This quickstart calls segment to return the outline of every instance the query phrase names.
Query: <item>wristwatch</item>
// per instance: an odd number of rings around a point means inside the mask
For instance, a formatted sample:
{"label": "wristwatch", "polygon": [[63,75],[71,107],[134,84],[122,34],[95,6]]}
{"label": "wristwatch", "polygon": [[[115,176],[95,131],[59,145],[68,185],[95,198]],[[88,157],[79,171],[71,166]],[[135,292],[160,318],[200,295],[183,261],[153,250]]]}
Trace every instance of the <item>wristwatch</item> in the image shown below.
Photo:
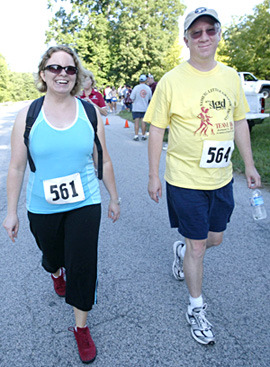
{"label": "wristwatch", "polygon": [[121,203],[121,198],[119,197],[120,198],[113,200],[112,198],[110,201],[118,205],[122,204]]}

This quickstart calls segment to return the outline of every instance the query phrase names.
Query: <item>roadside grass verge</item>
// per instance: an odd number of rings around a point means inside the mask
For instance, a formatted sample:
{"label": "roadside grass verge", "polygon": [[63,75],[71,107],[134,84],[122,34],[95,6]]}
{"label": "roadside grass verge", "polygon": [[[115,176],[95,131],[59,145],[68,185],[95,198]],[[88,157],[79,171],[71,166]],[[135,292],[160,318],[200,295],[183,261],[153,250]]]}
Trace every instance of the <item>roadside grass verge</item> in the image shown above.
{"label": "roadside grass verge", "polygon": [[[255,165],[258,171],[261,176],[262,185],[270,187],[270,118],[266,118],[262,124],[255,125],[252,129],[251,134],[251,142],[253,154]],[[237,147],[236,147],[233,153],[232,160],[233,166],[235,171],[240,173],[244,173],[244,164],[241,157]],[[270,97],[266,101],[266,113],[270,113]]]}
{"label": "roadside grass verge", "polygon": [[132,113],[126,110],[122,110],[124,111],[120,111],[118,114],[120,117],[131,122],[133,121],[132,117]]}
{"label": "roadside grass verge", "polygon": [[[270,187],[270,118],[266,118],[261,125],[259,124],[254,126],[251,133],[251,142],[253,154],[255,165],[260,175],[261,175],[262,185]],[[244,174],[244,163],[236,146],[232,156],[232,161],[235,173],[236,172]],[[133,122],[132,115],[129,111],[121,111],[119,114],[120,117],[129,121]],[[265,112],[270,114],[270,97],[266,101],[266,107]],[[167,128],[164,137],[164,142],[167,142]],[[149,129],[149,124],[147,124],[147,132]]]}
{"label": "roadside grass verge", "polygon": [[[120,115],[120,117],[133,123],[133,120],[132,113],[126,110],[122,110],[124,111],[120,111],[118,114],[119,117]],[[149,130],[149,126],[150,126],[147,122],[146,127],[146,129],[147,133]]]}

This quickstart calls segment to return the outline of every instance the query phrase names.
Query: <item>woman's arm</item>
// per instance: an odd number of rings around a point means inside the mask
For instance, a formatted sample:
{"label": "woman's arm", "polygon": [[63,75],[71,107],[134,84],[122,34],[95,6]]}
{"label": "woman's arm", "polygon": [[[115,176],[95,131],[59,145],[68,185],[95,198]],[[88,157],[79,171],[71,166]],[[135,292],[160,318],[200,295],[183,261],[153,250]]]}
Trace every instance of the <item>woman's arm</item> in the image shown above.
{"label": "woman's arm", "polygon": [[8,171],[7,182],[7,203],[8,201],[7,215],[3,223],[3,225],[13,243],[14,242],[17,237],[19,226],[19,220],[17,214],[17,208],[24,176],[26,166],[27,162],[27,150],[23,140],[23,136],[25,128],[26,115],[28,110],[29,106],[28,106],[19,112],[15,121],[12,132],[11,137],[11,157]]}
{"label": "woman's arm", "polygon": [[98,110],[101,115],[106,116],[108,115],[107,106],[101,107],[100,107],[91,100],[91,99],[87,97],[83,99],[85,100],[93,105]]}
{"label": "woman's arm", "polygon": [[[108,211],[108,217],[112,218],[114,223],[119,218],[120,214],[120,206],[119,199],[116,186],[113,167],[111,159],[107,150],[105,138],[105,134],[104,125],[101,117],[99,113],[97,113],[98,122],[97,133],[102,146],[103,152],[103,182],[110,196],[110,201]],[[97,167],[97,150],[95,146],[94,153],[94,160]]]}

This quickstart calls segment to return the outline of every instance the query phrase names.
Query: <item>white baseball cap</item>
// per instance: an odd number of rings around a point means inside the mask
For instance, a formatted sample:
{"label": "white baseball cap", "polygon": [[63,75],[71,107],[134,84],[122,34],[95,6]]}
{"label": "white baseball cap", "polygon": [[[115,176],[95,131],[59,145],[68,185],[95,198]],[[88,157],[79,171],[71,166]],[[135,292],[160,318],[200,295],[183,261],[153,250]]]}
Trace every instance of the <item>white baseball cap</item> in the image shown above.
{"label": "white baseball cap", "polygon": [[139,81],[143,82],[147,80],[147,79],[146,75],[142,74],[139,79]]}
{"label": "white baseball cap", "polygon": [[209,16],[213,18],[219,23],[220,23],[217,12],[213,9],[209,9],[205,7],[200,7],[193,11],[188,14],[185,19],[184,24],[184,31],[186,31],[192,24],[195,20],[202,16]]}

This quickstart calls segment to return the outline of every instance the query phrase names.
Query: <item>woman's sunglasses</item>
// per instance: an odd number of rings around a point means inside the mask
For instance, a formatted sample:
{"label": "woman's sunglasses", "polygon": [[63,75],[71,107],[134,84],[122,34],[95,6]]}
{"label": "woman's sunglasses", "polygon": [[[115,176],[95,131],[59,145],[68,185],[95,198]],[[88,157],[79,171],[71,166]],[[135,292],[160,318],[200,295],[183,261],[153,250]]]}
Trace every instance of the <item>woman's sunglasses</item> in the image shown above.
{"label": "woman's sunglasses", "polygon": [[[207,35],[211,37],[211,36],[215,36],[218,32],[220,30],[216,27],[211,27],[213,28],[206,29],[205,31]],[[194,31],[189,33],[192,39],[198,39],[202,36],[203,32],[204,31],[200,30],[198,31]]]}
{"label": "woman's sunglasses", "polygon": [[53,65],[49,65],[44,68],[44,70],[47,70],[54,74],[60,75],[59,74],[63,71],[61,70],[65,70],[66,74],[69,75],[74,75],[78,72],[77,67],[73,66],[67,66],[63,67],[59,65],[55,64]]}

